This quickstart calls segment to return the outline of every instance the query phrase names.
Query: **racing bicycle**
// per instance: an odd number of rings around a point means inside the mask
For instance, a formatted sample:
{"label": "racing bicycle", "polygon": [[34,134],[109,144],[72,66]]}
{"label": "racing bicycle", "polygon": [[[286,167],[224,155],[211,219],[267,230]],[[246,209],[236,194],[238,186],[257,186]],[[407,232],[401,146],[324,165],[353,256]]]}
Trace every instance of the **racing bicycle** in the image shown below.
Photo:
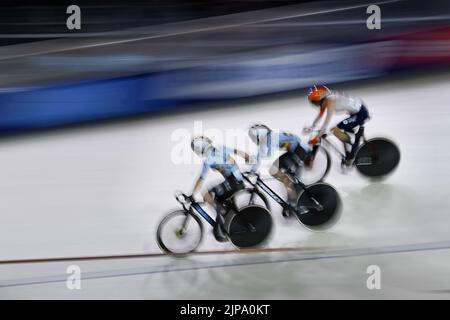
{"label": "racing bicycle", "polygon": [[[201,217],[210,225],[214,227],[216,222],[202,207],[202,203],[196,202],[193,197],[180,192],[175,193],[176,200],[181,204],[182,209],[171,212],[162,219],[157,229],[157,242],[160,247],[165,253],[174,254],[186,254],[195,251],[198,247],[203,239],[204,229]],[[267,240],[271,232],[272,226],[272,218],[270,212],[265,206],[253,202],[243,206],[237,206],[234,195],[223,202],[223,206],[225,210],[224,219],[224,227],[227,238],[236,248],[247,248],[260,246]],[[257,193],[253,193],[251,197],[256,199]]]}
{"label": "racing bicycle", "polygon": [[[352,152],[354,156],[351,166],[356,167],[357,171],[364,176],[374,179],[381,179],[387,176],[396,169],[400,161],[400,151],[397,145],[392,141],[386,138],[380,137],[366,139],[364,133],[365,127],[361,125],[355,135],[355,140],[352,146]],[[328,150],[332,150],[338,154],[342,161],[342,166],[345,166],[345,154],[332,141],[328,139],[328,133],[324,133],[320,138],[317,144],[314,145],[312,151],[313,159],[310,168],[301,167],[296,173],[306,184],[310,184],[323,181],[329,172],[332,162],[331,157]],[[313,134],[317,134],[316,130]]]}
{"label": "racing bicycle", "polygon": [[254,192],[259,192],[261,189],[280,205],[284,209],[288,209],[290,213],[294,215],[300,223],[308,229],[315,231],[327,229],[334,225],[339,218],[341,210],[341,200],[337,191],[329,184],[321,182],[312,184],[307,186],[298,178],[294,171],[285,172],[294,183],[297,193],[297,199],[295,205],[290,204],[281,197],[271,188],[266,184],[258,173],[254,172],[248,172],[244,173],[244,178],[253,188]]}

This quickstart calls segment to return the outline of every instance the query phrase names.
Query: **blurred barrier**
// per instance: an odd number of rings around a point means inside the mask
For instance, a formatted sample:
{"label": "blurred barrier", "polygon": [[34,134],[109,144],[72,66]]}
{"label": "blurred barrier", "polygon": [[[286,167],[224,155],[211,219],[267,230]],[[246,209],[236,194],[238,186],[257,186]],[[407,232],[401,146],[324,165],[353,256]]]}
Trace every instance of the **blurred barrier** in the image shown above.
{"label": "blurred barrier", "polygon": [[442,65],[450,63],[450,26],[440,26],[421,29],[398,35],[392,35],[372,41],[341,45],[319,45],[299,52],[298,48],[268,49],[241,53],[238,60],[234,54],[212,61],[207,61],[202,65],[150,73],[134,76],[126,76],[108,80],[86,81],[82,83],[60,86],[29,88],[12,88],[3,90],[0,94],[0,132],[5,133],[91,121],[173,109],[203,102],[212,102],[274,93],[303,88],[317,82],[332,83],[382,76],[402,69]]}

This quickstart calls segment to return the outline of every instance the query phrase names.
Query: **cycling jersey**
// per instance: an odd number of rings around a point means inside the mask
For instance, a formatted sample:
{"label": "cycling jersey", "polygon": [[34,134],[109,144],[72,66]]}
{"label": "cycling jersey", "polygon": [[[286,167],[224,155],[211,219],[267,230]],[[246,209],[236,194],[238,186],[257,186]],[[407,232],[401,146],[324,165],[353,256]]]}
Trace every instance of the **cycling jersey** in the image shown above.
{"label": "cycling jersey", "polygon": [[297,136],[288,132],[283,131],[279,132],[275,132],[271,131],[268,135],[267,139],[267,143],[259,145],[258,149],[257,158],[257,162],[252,169],[252,170],[256,171],[256,169],[259,164],[261,158],[266,157],[270,157],[275,149],[286,151],[289,153],[295,153],[298,147],[300,146],[307,152],[311,151],[311,146],[303,141]]}
{"label": "cycling jersey", "polygon": [[226,179],[233,176],[239,181],[244,180],[238,166],[234,159],[231,155],[235,152],[224,146],[219,147],[214,147],[207,149],[204,155],[205,156],[202,169],[200,176],[201,179],[204,179],[209,170],[212,169],[217,171]]}
{"label": "cycling jersey", "polygon": [[337,113],[346,113],[350,115],[355,114],[359,112],[363,103],[361,99],[354,97],[349,96],[345,94],[336,92],[332,92],[331,94],[326,97],[327,101],[333,105]]}

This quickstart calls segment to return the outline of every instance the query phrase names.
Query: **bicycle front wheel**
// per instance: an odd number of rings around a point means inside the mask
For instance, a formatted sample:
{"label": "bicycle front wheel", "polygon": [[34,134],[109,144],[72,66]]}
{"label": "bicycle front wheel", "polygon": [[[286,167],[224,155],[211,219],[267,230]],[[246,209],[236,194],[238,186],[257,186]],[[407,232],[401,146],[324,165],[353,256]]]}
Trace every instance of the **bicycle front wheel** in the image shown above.
{"label": "bicycle front wheel", "polygon": [[321,146],[320,146],[317,151],[315,155],[314,159],[310,167],[304,166],[299,167],[296,173],[297,177],[306,185],[310,185],[319,182],[323,181],[327,175],[330,169],[331,163],[331,158],[327,150]]}
{"label": "bicycle front wheel", "polygon": [[184,254],[195,251],[201,242],[203,235],[203,226],[199,217],[183,210],[177,210],[167,215],[160,223],[157,230],[157,241],[159,246],[164,252],[174,254]]}

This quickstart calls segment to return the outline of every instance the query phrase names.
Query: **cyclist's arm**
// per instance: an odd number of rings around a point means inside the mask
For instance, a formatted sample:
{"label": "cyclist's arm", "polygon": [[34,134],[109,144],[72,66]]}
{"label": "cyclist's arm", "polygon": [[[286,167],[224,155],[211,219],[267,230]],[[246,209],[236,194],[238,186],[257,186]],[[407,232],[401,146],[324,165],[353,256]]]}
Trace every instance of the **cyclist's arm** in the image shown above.
{"label": "cyclist's arm", "polygon": [[238,149],[234,149],[234,154],[238,155],[239,156],[244,159],[247,164],[250,160],[250,156],[245,152]]}
{"label": "cyclist's arm", "polygon": [[332,118],[335,112],[335,108],[332,104],[327,101],[325,101],[324,105],[327,110],[327,114],[322,126],[317,135],[319,137],[323,135],[327,129]]}
{"label": "cyclist's arm", "polygon": [[258,146],[257,152],[255,156],[254,156],[250,159],[251,163],[251,172],[257,172],[260,165],[261,157],[261,153],[260,146]]}
{"label": "cyclist's arm", "polygon": [[192,191],[192,195],[193,195],[200,189],[204,179],[201,177],[199,177],[196,181],[194,187]]}
{"label": "cyclist's arm", "polygon": [[317,124],[320,120],[324,114],[326,109],[326,107],[325,106],[321,106],[318,114],[314,120],[312,124],[311,128],[315,128]]}
{"label": "cyclist's arm", "polygon": [[200,175],[197,179],[194,185],[194,187],[192,191],[192,195],[194,195],[201,187],[207,172],[209,168],[207,164],[205,163],[204,162]]}

